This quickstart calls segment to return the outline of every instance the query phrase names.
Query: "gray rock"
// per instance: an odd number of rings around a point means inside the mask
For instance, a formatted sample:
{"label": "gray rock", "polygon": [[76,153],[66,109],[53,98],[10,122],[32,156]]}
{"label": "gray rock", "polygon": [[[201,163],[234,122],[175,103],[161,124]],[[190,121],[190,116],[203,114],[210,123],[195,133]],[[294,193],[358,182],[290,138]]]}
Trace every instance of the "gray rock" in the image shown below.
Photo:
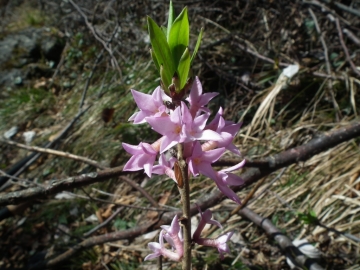
{"label": "gray rock", "polygon": [[11,139],[18,131],[18,127],[16,126],[11,127],[9,130],[8,130],[5,132],[3,136],[7,139]]}
{"label": "gray rock", "polygon": [[19,69],[10,69],[8,70],[0,71],[0,86],[11,86],[16,85],[16,78],[21,78],[25,77],[25,74]]}
{"label": "gray rock", "polygon": [[[0,42],[0,86],[12,86],[21,79],[22,83],[30,74],[33,78],[33,72],[29,72],[28,65],[41,64],[43,65],[44,60],[54,62],[56,64],[60,59],[62,51],[65,45],[65,40],[57,35],[51,29],[45,28],[37,28],[31,27],[15,33],[11,33],[3,38]],[[51,77],[51,72],[46,71],[46,75]]]}

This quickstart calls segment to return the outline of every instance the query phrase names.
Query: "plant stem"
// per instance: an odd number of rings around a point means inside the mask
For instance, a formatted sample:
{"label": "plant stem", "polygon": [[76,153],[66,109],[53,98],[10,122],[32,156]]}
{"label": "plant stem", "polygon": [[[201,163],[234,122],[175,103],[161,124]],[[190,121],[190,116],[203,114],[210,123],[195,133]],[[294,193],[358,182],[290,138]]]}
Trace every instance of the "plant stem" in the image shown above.
{"label": "plant stem", "polygon": [[157,262],[158,270],[162,270],[162,256],[159,256]]}
{"label": "plant stem", "polygon": [[184,244],[184,255],[182,263],[182,270],[190,270],[191,268],[191,226],[190,203],[190,190],[189,185],[188,166],[184,159],[183,154],[184,149],[183,144],[178,144],[177,154],[178,162],[181,174],[183,184],[179,187],[182,203],[183,217],[180,219],[183,230]]}

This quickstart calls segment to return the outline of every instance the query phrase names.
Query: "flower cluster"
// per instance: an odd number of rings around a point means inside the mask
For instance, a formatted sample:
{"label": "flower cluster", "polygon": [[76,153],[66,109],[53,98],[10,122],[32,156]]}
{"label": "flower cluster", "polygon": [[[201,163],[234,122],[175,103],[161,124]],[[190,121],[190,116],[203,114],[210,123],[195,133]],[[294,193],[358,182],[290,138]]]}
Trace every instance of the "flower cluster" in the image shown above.
{"label": "flower cluster", "polygon": [[[144,260],[150,260],[160,256],[163,256],[171,260],[176,261],[180,261],[182,257],[184,252],[183,245],[183,240],[178,218],[179,217],[175,216],[172,221],[171,226],[161,226],[162,229],[159,236],[159,243],[155,242],[148,243],[149,248],[154,252],[146,256]],[[212,214],[210,210],[206,210],[205,212],[201,212],[201,209],[199,208],[201,219],[199,224],[193,236],[193,241],[200,245],[214,247],[218,249],[221,259],[223,259],[224,253],[229,253],[230,251],[227,243],[233,234],[233,232],[229,232],[225,234],[221,235],[217,239],[201,238],[200,236],[206,224],[214,225],[222,228],[221,224],[217,221],[212,219]],[[170,244],[171,250],[165,248],[164,243],[164,239]]]}
{"label": "flower cluster", "polygon": [[[188,165],[188,173],[194,176],[201,174],[214,180],[220,191],[235,202],[240,204],[240,200],[236,194],[229,186],[243,185],[243,180],[232,172],[244,166],[245,160],[232,167],[218,171],[214,170],[212,165],[228,150],[239,156],[239,151],[233,143],[233,140],[240,128],[240,124],[224,120],[221,107],[211,122],[208,122],[210,111],[207,107],[208,102],[215,97],[218,93],[203,93],[202,86],[197,76],[191,87],[189,97],[184,101],[178,99],[174,105],[172,99],[158,86],[151,95],[131,90],[132,94],[137,105],[140,110],[132,115],[129,120],[135,124],[148,123],[154,130],[163,136],[152,144],[142,142],[136,146],[123,143],[123,148],[133,156],[124,166],[124,171],[135,171],[143,169],[150,178],[153,174],[166,175],[172,179],[181,187],[181,183],[177,181],[174,166],[177,157],[166,155],[166,152],[178,144],[183,144],[183,157]],[[170,226],[162,226],[162,230],[159,236],[159,243],[153,242],[149,243],[149,248],[154,252],[145,257],[146,261],[157,257],[163,256],[175,261],[180,261],[184,253],[183,240],[177,215],[175,216]],[[210,210],[203,212],[199,209],[201,220],[198,227],[194,233],[192,240],[198,244],[217,248],[222,259],[224,253],[228,253],[229,249],[226,243],[232,235],[232,231],[214,239],[203,238],[199,236],[207,223],[221,227],[220,223],[212,219],[212,214]],[[171,245],[171,250],[164,247],[164,239]]]}
{"label": "flower cluster", "polygon": [[221,235],[217,238],[216,239],[202,238],[200,236],[206,224],[209,224],[217,226],[221,228],[222,228],[221,224],[217,221],[212,219],[212,213],[208,208],[205,212],[201,212],[201,208],[198,208],[201,218],[200,222],[196,230],[193,235],[193,241],[200,245],[213,247],[217,248],[220,255],[220,258],[223,259],[224,255],[224,253],[230,253],[229,247],[226,244],[233,234],[235,232],[229,232],[225,234]]}
{"label": "flower cluster", "polygon": [[[135,171],[143,169],[150,178],[152,174],[166,175],[177,182],[173,168],[176,161],[176,157],[166,157],[165,152],[181,142],[184,146],[184,156],[189,168],[189,172],[194,176],[203,175],[213,179],[221,192],[234,201],[240,204],[240,200],[236,194],[229,186],[243,185],[243,180],[232,172],[244,166],[245,160],[232,167],[218,171],[214,170],[211,164],[215,162],[228,150],[240,156],[240,153],[233,143],[233,140],[240,128],[241,124],[237,124],[233,122],[224,120],[222,107],[220,108],[212,121],[207,123],[210,116],[210,110],[206,107],[209,101],[215,97],[218,93],[203,93],[202,86],[197,76],[192,85],[189,96],[186,100],[187,103],[180,101],[178,106],[172,110],[166,104],[172,102],[171,98],[165,94],[161,87],[157,87],[151,96],[131,89],[132,94],[137,105],[140,110],[131,116],[129,120],[135,124],[139,124],[147,122],[154,130],[162,135],[160,139],[152,144],[142,142],[136,146],[124,143],[122,144],[124,149],[132,156],[128,162],[124,165],[124,171]],[[154,163],[160,154],[157,165]]]}
{"label": "flower cluster", "polygon": [[[144,260],[148,260],[153,259],[160,256],[163,256],[170,259],[174,261],[180,261],[183,255],[184,250],[183,247],[183,241],[178,218],[179,217],[175,216],[172,221],[171,226],[164,225],[160,227],[163,229],[160,233],[159,238],[159,243],[155,242],[152,242],[148,244],[149,247],[154,253],[147,255]],[[164,246],[164,238],[171,246],[173,250],[166,249]]]}

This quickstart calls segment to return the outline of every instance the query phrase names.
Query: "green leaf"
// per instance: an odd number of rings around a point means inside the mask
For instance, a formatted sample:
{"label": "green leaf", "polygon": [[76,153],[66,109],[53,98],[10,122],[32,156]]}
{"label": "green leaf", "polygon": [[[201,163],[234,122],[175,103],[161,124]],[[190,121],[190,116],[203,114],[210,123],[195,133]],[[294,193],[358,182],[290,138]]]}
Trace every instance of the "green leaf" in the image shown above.
{"label": "green leaf", "polygon": [[172,1],[170,1],[169,8],[168,18],[167,33],[166,32],[167,41],[169,41],[170,31],[172,25],[174,21],[175,13],[174,15],[174,10],[173,6]]}
{"label": "green leaf", "polygon": [[61,214],[59,217],[58,222],[64,224],[68,224],[66,215],[65,214]]}
{"label": "green leaf", "polygon": [[180,87],[179,92],[185,85],[186,84],[190,68],[190,54],[188,48],[186,48],[179,62],[178,69],[178,73],[180,81]]}
{"label": "green leaf", "polygon": [[165,36],[167,36],[167,28],[165,26],[161,26],[161,29]]}
{"label": "green leaf", "polygon": [[314,210],[310,210],[309,215],[313,218],[317,219],[317,216],[315,211]]}
{"label": "green leaf", "polygon": [[160,77],[165,89],[163,90],[167,93],[169,93],[169,89],[168,91],[169,86],[171,83],[172,78],[169,80],[167,76],[164,68],[162,64],[160,67]]}
{"label": "green leaf", "polygon": [[175,67],[170,49],[164,34],[158,25],[148,16],[148,29],[150,37],[151,44],[159,66],[163,66],[164,74],[166,81],[170,81],[175,71]]}
{"label": "green leaf", "polygon": [[189,43],[189,24],[187,8],[186,6],[183,10],[175,20],[172,25],[170,30],[168,42],[172,55],[175,66],[176,68],[179,63],[180,59],[182,56],[186,48],[188,47]]}
{"label": "green leaf", "polygon": [[116,219],[114,223],[114,227],[118,230],[125,230],[127,227],[127,222],[124,220],[117,218],[119,219]]}
{"label": "green leaf", "polygon": [[200,46],[203,34],[204,29],[202,28],[201,28],[196,44],[194,51],[191,57],[190,65],[192,65],[194,59]]}
{"label": "green leaf", "polygon": [[309,213],[306,213],[298,212],[297,215],[300,220],[303,221],[304,224],[310,224],[315,225],[319,223],[319,220],[317,219],[315,211],[311,210]]}
{"label": "green leaf", "polygon": [[153,50],[151,49],[150,48],[150,53],[153,61],[158,71],[159,73],[160,71],[160,67],[155,54]]}
{"label": "green leaf", "polygon": [[331,60],[337,59],[336,58],[340,55],[338,53],[334,52],[332,52],[329,57],[330,59]]}

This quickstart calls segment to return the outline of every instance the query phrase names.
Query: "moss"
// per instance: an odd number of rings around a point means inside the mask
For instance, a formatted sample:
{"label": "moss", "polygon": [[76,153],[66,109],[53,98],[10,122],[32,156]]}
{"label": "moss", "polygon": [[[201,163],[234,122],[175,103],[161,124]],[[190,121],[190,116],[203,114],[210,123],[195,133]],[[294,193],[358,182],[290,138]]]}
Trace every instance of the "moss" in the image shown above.
{"label": "moss", "polygon": [[22,4],[22,5],[18,6],[14,11],[10,21],[5,28],[5,31],[14,32],[12,31],[17,31],[30,27],[42,27],[51,23],[51,17],[47,16],[44,12],[38,9],[34,8],[26,1]]}
{"label": "moss", "polygon": [[0,129],[5,129],[10,127],[14,125],[21,125],[26,123],[26,122],[35,120],[39,115],[49,113],[49,109],[53,106],[54,102],[54,98],[53,94],[43,89],[27,88],[21,88],[14,90],[10,93],[9,97],[0,100],[0,118],[4,120],[0,122]]}

